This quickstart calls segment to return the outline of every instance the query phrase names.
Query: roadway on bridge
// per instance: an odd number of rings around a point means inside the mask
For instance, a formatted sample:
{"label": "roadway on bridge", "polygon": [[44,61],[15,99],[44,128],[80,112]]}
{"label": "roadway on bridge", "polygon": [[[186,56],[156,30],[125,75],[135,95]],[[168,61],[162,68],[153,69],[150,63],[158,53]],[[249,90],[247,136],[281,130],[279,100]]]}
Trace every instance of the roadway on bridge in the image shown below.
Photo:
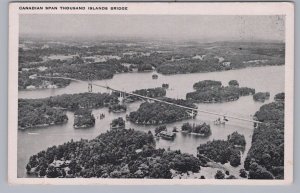
{"label": "roadway on bridge", "polygon": [[[238,120],[243,121],[255,123],[262,123],[262,122],[251,119],[247,119],[235,116],[227,115],[229,114],[224,114],[213,112],[202,110],[185,106],[173,103],[158,99],[145,96],[137,94],[130,92],[123,91],[116,89],[112,88],[108,86],[101,85],[90,82],[87,84],[107,89],[113,91],[126,94],[127,95],[135,96],[141,98],[154,101],[157,102],[164,103],[166,104],[175,106],[189,110],[214,115]],[[35,77],[44,78],[50,78],[63,79],[81,82],[87,82],[85,81],[84,81],[76,79],[64,77],[57,77],[41,76],[37,76]]]}

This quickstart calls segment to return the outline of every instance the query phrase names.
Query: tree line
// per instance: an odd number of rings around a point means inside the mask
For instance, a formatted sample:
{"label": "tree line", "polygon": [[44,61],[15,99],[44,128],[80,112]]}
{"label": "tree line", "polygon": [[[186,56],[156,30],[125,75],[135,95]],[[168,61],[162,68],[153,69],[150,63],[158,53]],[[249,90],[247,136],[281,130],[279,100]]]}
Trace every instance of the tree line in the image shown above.
{"label": "tree line", "polygon": [[99,136],[92,140],[82,140],[75,142],[72,140],[62,145],[50,147],[46,150],[38,153],[30,157],[29,161],[26,167],[28,173],[34,174],[38,177],[59,178],[67,178],[80,177],[89,178],[93,177],[102,178],[172,178],[172,170],[181,173],[190,171],[197,172],[200,170],[200,161],[195,157],[189,154],[183,153],[179,151],[167,151],[163,149],[156,149],[154,137],[151,132],[146,133],[132,130],[118,129],[120,130],[111,130]]}
{"label": "tree line", "polygon": [[[266,178],[271,179],[275,178],[278,179],[284,179],[284,101],[276,101],[268,104],[263,105],[255,114],[255,118],[262,123],[257,126],[254,130],[252,138],[252,144],[244,164],[245,169],[249,171],[249,178],[258,179]],[[282,94],[276,96],[282,96]]]}

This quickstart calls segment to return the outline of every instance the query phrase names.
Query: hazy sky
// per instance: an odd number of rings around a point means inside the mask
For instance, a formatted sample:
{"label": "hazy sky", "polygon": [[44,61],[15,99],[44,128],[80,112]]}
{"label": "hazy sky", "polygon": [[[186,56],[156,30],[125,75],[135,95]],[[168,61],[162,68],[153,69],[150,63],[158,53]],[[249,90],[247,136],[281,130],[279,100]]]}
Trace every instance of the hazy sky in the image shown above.
{"label": "hazy sky", "polygon": [[34,37],[38,36],[47,37],[85,37],[89,38],[94,37],[112,37],[124,38],[128,37],[147,38],[189,40],[207,40],[211,41],[234,40],[269,40],[284,41],[284,16],[183,16],[153,15],[149,16],[145,15],[60,15],[20,15],[20,34]]}

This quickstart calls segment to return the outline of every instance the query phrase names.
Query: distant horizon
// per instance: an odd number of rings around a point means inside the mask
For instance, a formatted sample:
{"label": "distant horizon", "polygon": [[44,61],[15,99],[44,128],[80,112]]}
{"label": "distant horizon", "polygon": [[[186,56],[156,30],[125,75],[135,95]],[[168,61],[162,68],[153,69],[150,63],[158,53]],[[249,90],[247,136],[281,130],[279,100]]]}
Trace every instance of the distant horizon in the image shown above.
{"label": "distant horizon", "polygon": [[94,43],[99,42],[152,42],[156,42],[177,43],[201,43],[206,44],[213,43],[232,42],[261,43],[285,43],[285,40],[279,40],[259,39],[252,40],[250,39],[243,39],[245,40],[233,39],[219,40],[207,39],[203,40],[197,39],[182,39],[178,40],[170,39],[165,38],[165,39],[148,38],[138,37],[105,37],[101,36],[89,37],[75,37],[71,38],[67,36],[56,37],[32,36],[28,34],[22,34],[24,35],[20,35],[19,40],[22,41],[43,41],[48,42],[52,41],[65,42],[83,42],[83,41],[87,43],[94,42]]}
{"label": "distant horizon", "polygon": [[21,38],[42,39],[58,39],[87,41],[96,39],[111,40],[151,40],[175,42],[189,41],[206,42],[235,41],[236,42],[285,42],[285,17],[276,15],[268,16],[207,16],[200,15],[196,16],[180,15],[122,15],[30,15],[20,15],[20,29],[19,34]]}

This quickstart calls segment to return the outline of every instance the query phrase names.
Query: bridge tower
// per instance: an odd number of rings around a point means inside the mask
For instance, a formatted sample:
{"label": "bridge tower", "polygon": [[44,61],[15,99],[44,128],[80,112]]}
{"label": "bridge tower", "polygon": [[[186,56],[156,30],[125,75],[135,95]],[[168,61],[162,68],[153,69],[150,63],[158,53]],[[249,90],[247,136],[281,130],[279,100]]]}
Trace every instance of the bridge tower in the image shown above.
{"label": "bridge tower", "polygon": [[125,93],[124,92],[120,92],[119,98],[118,99],[120,102],[122,104],[125,97]]}
{"label": "bridge tower", "polygon": [[193,120],[195,117],[195,113],[193,109],[191,112],[191,116]]}
{"label": "bridge tower", "polygon": [[88,85],[88,92],[91,92],[89,93],[93,92],[92,85],[92,81],[89,80]]}
{"label": "bridge tower", "polygon": [[194,119],[196,117],[197,113],[196,111],[192,110],[191,111],[187,111],[191,117],[192,118]]}
{"label": "bridge tower", "polygon": [[88,91],[89,93],[93,92],[92,85],[93,87],[91,76],[92,75],[88,73],[87,77],[88,75]]}

